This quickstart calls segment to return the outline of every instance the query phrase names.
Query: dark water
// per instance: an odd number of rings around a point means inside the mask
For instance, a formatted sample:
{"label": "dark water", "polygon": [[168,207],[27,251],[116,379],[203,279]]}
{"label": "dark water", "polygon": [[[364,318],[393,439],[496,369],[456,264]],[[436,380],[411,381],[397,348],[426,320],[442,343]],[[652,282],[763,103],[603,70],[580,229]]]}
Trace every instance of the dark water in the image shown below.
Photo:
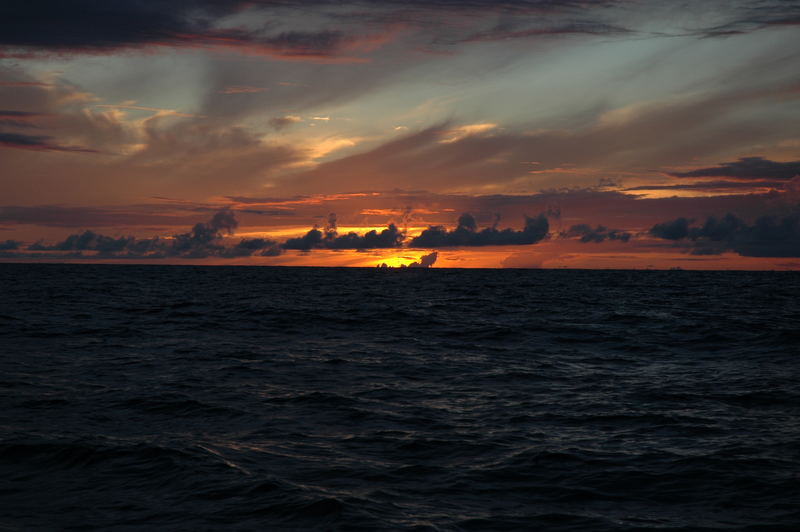
{"label": "dark water", "polygon": [[398,271],[324,269],[0,264],[0,530],[594,530],[800,530],[800,275],[793,273],[418,270]]}

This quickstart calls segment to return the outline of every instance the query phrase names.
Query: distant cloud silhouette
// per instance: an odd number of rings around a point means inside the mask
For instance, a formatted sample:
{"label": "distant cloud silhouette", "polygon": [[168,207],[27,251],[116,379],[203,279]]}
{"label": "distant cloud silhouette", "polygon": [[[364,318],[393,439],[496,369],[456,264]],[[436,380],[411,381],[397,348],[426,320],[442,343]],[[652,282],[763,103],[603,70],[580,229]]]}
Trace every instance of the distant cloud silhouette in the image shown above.
{"label": "distant cloud silhouette", "polygon": [[655,224],[649,231],[652,235],[658,238],[672,240],[679,240],[687,237],[689,233],[689,220],[683,217],[671,221]]}
{"label": "distant cloud silhouette", "polygon": [[291,238],[285,241],[282,246],[285,249],[307,251],[317,247],[321,247],[322,237],[322,232],[315,228],[313,228],[301,237]]}
{"label": "distant cloud silhouette", "polygon": [[193,254],[202,254],[211,250],[208,248],[217,248],[212,243],[222,237],[223,232],[231,235],[238,226],[234,213],[227,208],[216,213],[208,223],[199,223],[194,226],[191,232],[177,235],[174,236],[174,243],[172,247],[172,251],[178,254],[188,253]]}
{"label": "distant cloud silhouette", "polygon": [[332,213],[329,217],[328,223],[324,232],[315,226],[303,236],[289,239],[281,246],[285,249],[307,251],[315,248],[324,249],[369,249],[392,248],[400,247],[405,237],[395,224],[391,223],[382,231],[371,230],[362,235],[352,232],[339,236],[337,229],[336,215]]}
{"label": "distant cloud silhouette", "polygon": [[18,249],[21,243],[19,241],[11,240],[7,240],[3,242],[0,242],[0,251],[3,251],[14,250]]}
{"label": "distant cloud silhouette", "polygon": [[546,216],[542,214],[534,218],[526,216],[525,227],[519,231],[508,229],[499,230],[494,227],[485,228],[479,231],[476,220],[471,214],[465,213],[460,216],[457,227],[451,231],[442,226],[431,226],[410,242],[410,247],[424,248],[488,246],[503,245],[519,245],[532,244],[540,241],[547,236],[549,229],[549,224]]}
{"label": "distant cloud silhouette", "polygon": [[599,243],[608,240],[615,240],[624,242],[628,242],[631,236],[630,233],[617,229],[609,229],[599,224],[594,230],[590,225],[584,224],[575,224],[567,231],[560,234],[563,238],[579,237],[580,242],[587,243],[592,242]]}
{"label": "distant cloud silhouette", "polygon": [[[421,268],[429,268],[433,266],[437,260],[438,256],[438,251],[433,252],[428,254],[421,257],[418,262],[414,262],[407,264],[403,264],[398,267],[400,268],[410,268],[414,269]],[[390,268],[395,268],[389,266],[385,263],[381,263],[378,267],[383,269]]]}
{"label": "distant cloud silhouette", "polygon": [[129,244],[135,240],[133,237],[123,237],[115,238],[97,234],[91,230],[87,230],[82,233],[68,236],[65,240],[59,243],[51,245],[45,245],[40,242],[30,245],[28,249],[38,251],[82,251],[91,250],[98,251],[102,253],[111,253],[123,251]]}
{"label": "distant cloud silhouette", "polygon": [[733,251],[743,256],[758,257],[800,257],[800,216],[795,215],[782,218],[771,216],[761,216],[751,225],[730,213],[719,219],[713,216],[707,218],[703,225],[698,227],[689,227],[689,221],[684,218],[679,218],[673,221],[655,225],[649,232],[654,236],[664,239],[687,242],[688,246],[693,254],[717,254],[729,251]]}
{"label": "distant cloud silhouette", "polygon": [[251,256],[255,254],[263,256],[277,256],[281,254],[282,250],[280,246],[276,241],[260,238],[253,239],[243,239],[235,246],[226,249],[221,255],[222,256],[230,258]]}
{"label": "distant cloud silhouette", "polygon": [[[181,256],[195,258],[200,258],[212,255],[223,256],[242,256],[229,254],[227,249],[217,242],[226,234],[231,234],[238,225],[233,210],[223,209],[215,214],[208,223],[197,223],[190,232],[175,235],[171,238],[138,239],[132,236],[112,237],[98,234],[90,230],[68,236],[64,241],[49,245],[39,241],[27,247],[29,251],[56,251],[67,252],[95,251],[103,256],[136,258],[136,257],[159,258]],[[264,247],[268,247],[265,242]]]}
{"label": "distant cloud silhouette", "polygon": [[425,255],[420,258],[419,262],[413,262],[407,265],[401,267],[414,268],[429,268],[433,266],[437,260],[438,256],[438,252],[434,251],[432,253]]}

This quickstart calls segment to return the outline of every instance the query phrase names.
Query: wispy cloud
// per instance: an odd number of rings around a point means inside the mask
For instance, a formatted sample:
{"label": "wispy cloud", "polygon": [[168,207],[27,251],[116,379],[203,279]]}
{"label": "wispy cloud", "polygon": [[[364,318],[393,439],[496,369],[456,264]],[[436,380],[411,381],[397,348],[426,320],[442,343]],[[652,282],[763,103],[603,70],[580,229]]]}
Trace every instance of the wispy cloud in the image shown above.
{"label": "wispy cloud", "polygon": [[45,135],[28,135],[17,133],[0,132],[0,146],[11,148],[39,151],[70,152],[81,153],[99,153],[98,150],[79,146],[61,145],[53,142],[53,138]]}
{"label": "wispy cloud", "polygon": [[671,173],[672,176],[684,178],[711,177],[725,177],[746,180],[776,179],[789,180],[800,174],[800,161],[778,162],[761,157],[744,157],[732,162],[721,163],[719,166],[713,167],[701,168],[684,172]]}

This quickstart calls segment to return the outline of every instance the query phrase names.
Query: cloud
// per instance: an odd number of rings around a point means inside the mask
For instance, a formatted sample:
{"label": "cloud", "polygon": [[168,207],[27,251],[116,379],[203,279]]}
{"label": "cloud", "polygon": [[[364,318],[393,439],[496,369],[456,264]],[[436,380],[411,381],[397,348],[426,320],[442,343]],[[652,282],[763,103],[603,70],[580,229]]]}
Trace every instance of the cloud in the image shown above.
{"label": "cloud", "polygon": [[[498,128],[465,131],[445,122],[389,141],[373,149],[328,161],[308,170],[301,170],[277,181],[275,189],[289,195],[311,190],[328,193],[350,190],[390,190],[402,183],[403,187],[479,193],[488,190],[506,192],[563,186],[566,171],[574,184],[596,182],[598,178],[634,173],[640,176],[654,173],[654,168],[674,165],[701,155],[706,157],[759,143],[767,144],[781,142],[795,133],[796,125],[792,113],[783,113],[766,125],[763,117],[777,105],[774,95],[778,88],[762,91],[740,90],[700,97],[688,96],[650,103],[627,110],[622,118],[610,121],[596,114],[590,119],[583,117],[579,126],[568,129],[499,124]],[[742,107],[750,108],[754,112],[741,114]],[[538,163],[532,171],[530,160]],[[777,163],[786,171],[786,163]]]}
{"label": "cloud", "polygon": [[[200,119],[179,122],[172,124],[162,124],[163,117],[154,117],[146,121],[141,142],[142,148],[119,162],[120,172],[131,175],[132,186],[149,184],[148,189],[192,199],[204,199],[219,194],[235,194],[263,185],[269,172],[305,159],[306,155],[297,148],[265,141],[254,131],[246,127],[226,125]],[[170,176],[169,180],[162,179],[164,174]]]}
{"label": "cloud", "polygon": [[308,251],[315,248],[336,250],[353,249],[371,249],[394,248],[401,246],[405,236],[393,223],[389,224],[386,229],[379,232],[371,230],[361,235],[354,232],[350,232],[344,235],[339,235],[337,231],[335,214],[331,214],[324,232],[315,227],[300,237],[289,239],[281,245],[284,249]]}
{"label": "cloud", "polygon": [[[71,235],[61,242],[49,245],[39,241],[27,247],[29,251],[55,251],[68,252],[95,251],[105,257],[137,257],[158,258],[179,256],[183,257],[200,258],[212,255],[219,256],[241,256],[239,255],[230,255],[228,249],[218,243],[224,234],[232,234],[238,225],[235,215],[229,208],[218,211],[207,223],[198,223],[188,232],[174,235],[170,238],[162,238],[138,239],[132,236],[110,237],[87,230],[81,233]],[[240,249],[253,249],[252,244],[240,242]],[[268,247],[266,241],[262,247]]]}
{"label": "cloud", "polygon": [[36,117],[43,115],[40,113],[10,110],[0,110],[0,117],[6,117],[17,118],[22,119]]}
{"label": "cloud", "polygon": [[718,254],[731,250],[742,256],[753,257],[800,257],[800,216],[794,215],[780,218],[776,216],[761,216],[751,225],[730,213],[719,219],[713,216],[707,218],[701,227],[689,227],[689,221],[682,218],[656,225],[649,231],[652,235],[660,238],[678,241],[684,241],[692,253],[697,255]]}
{"label": "cloud", "polygon": [[516,39],[526,39],[553,36],[578,35],[622,35],[632,33],[629,29],[615,25],[591,21],[584,21],[531,28],[515,29],[501,26],[465,37],[462,42],[471,42],[502,41]]}
{"label": "cloud", "polygon": [[644,185],[626,188],[623,190],[632,192],[639,191],[672,190],[685,190],[708,191],[708,192],[738,190],[758,190],[766,188],[777,189],[785,188],[786,183],[781,181],[763,181],[759,180],[743,181],[724,181],[716,180],[714,181],[706,181],[695,183],[674,184],[666,185]]}
{"label": "cloud", "polygon": [[756,31],[783,26],[793,26],[800,25],[800,7],[794,2],[783,2],[779,0],[765,0],[755,5],[748,2],[732,3],[727,22],[697,29],[693,34],[704,38],[727,37],[750,33]]}
{"label": "cloud", "polygon": [[281,130],[286,128],[294,124],[302,121],[301,117],[290,115],[285,116],[271,118],[268,123],[271,127],[276,130]]}
{"label": "cloud", "polygon": [[687,237],[689,233],[689,225],[690,221],[682,217],[671,221],[656,224],[650,229],[650,233],[657,238],[672,240],[679,240]]}
{"label": "cloud", "polygon": [[[155,2],[105,2],[98,0],[82,0],[66,3],[55,0],[38,0],[5,7],[0,22],[0,50],[5,49],[5,55],[26,57],[33,53],[82,54],[99,54],[124,49],[151,47],[195,47],[235,49],[248,54],[259,54],[288,59],[322,59],[342,56],[352,51],[368,50],[385,42],[392,37],[386,32],[364,34],[354,30],[350,32],[327,28],[321,29],[283,31],[269,35],[265,30],[273,26],[269,21],[283,15],[292,16],[291,8],[303,8],[302,3],[280,2],[251,2],[243,0],[218,1],[214,0],[182,0],[168,5]],[[226,18],[240,16],[246,12],[251,19],[250,26],[225,24]],[[327,4],[320,0],[317,4]]]}
{"label": "cloud", "polygon": [[264,256],[277,256],[281,254],[282,250],[279,244],[272,240],[261,238],[255,238],[253,239],[243,239],[237,244],[221,253],[221,256],[230,258],[250,256],[257,254]]}
{"label": "cloud", "polygon": [[123,237],[115,238],[97,234],[90,230],[88,230],[80,234],[70,235],[62,242],[49,246],[38,242],[28,247],[29,250],[40,251],[78,251],[91,250],[98,251],[102,253],[112,253],[122,251],[131,243],[136,240],[132,237]]}
{"label": "cloud", "polygon": [[400,267],[415,268],[429,268],[433,266],[437,260],[438,256],[438,252],[434,251],[435,252],[425,255],[420,258],[419,262],[413,262],[407,265],[403,265]]}
{"label": "cloud", "polygon": [[67,146],[51,143],[52,137],[48,136],[34,135],[29,135],[14,133],[0,132],[0,146],[30,150],[69,152],[98,153],[98,150],[75,146]]}
{"label": "cloud", "polygon": [[221,238],[223,233],[232,234],[234,230],[238,227],[238,223],[232,210],[225,209],[216,213],[208,223],[199,223],[194,226],[190,232],[173,236],[175,237],[172,246],[172,251],[178,254],[188,254],[193,256],[197,256],[208,253],[209,248],[217,248],[212,243]]}
{"label": "cloud", "polygon": [[0,126],[20,128],[25,128],[38,127],[35,123],[36,119],[49,116],[48,114],[43,113],[22,111],[10,110],[0,110]]}
{"label": "cloud", "polygon": [[[638,4],[624,0],[598,0],[591,2],[572,0],[410,0],[403,2],[388,0],[353,0],[341,2],[326,0],[228,0],[181,0],[167,4],[147,1],[126,1],[76,0],[66,3],[55,0],[17,2],[6,9],[0,23],[0,50],[4,47],[7,55],[22,55],[34,53],[93,54],[149,47],[198,47],[231,49],[246,54],[260,54],[282,59],[303,60],[354,60],[352,52],[368,52],[392,40],[398,28],[411,34],[407,43],[412,49],[557,36],[596,36],[641,34],[617,21],[625,14],[616,7]],[[722,23],[690,33],[701,36],[734,32],[749,24],[789,24],[792,19],[788,8],[762,22],[751,22],[753,16],[734,6],[722,11],[729,15]],[[703,10],[683,7],[702,21]],[[654,3],[644,2],[646,8]]]}
{"label": "cloud", "polygon": [[[27,249],[33,252],[55,251],[60,252],[74,252],[93,251],[106,258],[161,258],[172,257],[203,258],[211,256],[226,258],[248,257],[257,254],[263,256],[278,256],[285,250],[297,250],[326,249],[331,250],[396,248],[402,245],[404,235],[393,223],[381,231],[372,230],[360,235],[354,232],[338,235],[335,215],[331,215],[324,232],[314,228],[301,237],[288,239],[283,243],[264,238],[244,238],[232,246],[225,246],[222,240],[224,236],[232,234],[239,225],[233,210],[227,208],[217,211],[209,221],[195,224],[190,231],[165,238],[159,237],[139,239],[132,236],[110,237],[88,230],[68,236],[63,241],[46,245],[42,240],[31,244]],[[10,240],[0,244],[0,250],[16,250],[20,242]]]}
{"label": "cloud", "polygon": [[800,175],[800,161],[780,162],[771,161],[762,157],[743,157],[734,162],[721,163],[718,167],[702,168],[685,172],[676,172],[669,175],[683,178],[706,177],[726,177],[745,180],[772,179],[789,180],[796,176]]}
{"label": "cloud", "polygon": [[631,234],[625,231],[617,229],[608,229],[602,225],[598,225],[594,230],[589,224],[575,224],[567,231],[560,234],[563,238],[579,237],[580,242],[585,243],[593,242],[600,243],[606,240],[615,240],[624,242],[628,242],[631,238]]}
{"label": "cloud", "polygon": [[494,227],[489,227],[478,231],[476,220],[472,215],[465,213],[460,216],[457,227],[449,232],[444,226],[431,226],[409,242],[409,246],[415,248],[461,247],[532,244],[540,241],[547,236],[549,229],[547,217],[542,214],[534,218],[525,216],[525,227],[519,231],[508,229],[499,230]]}

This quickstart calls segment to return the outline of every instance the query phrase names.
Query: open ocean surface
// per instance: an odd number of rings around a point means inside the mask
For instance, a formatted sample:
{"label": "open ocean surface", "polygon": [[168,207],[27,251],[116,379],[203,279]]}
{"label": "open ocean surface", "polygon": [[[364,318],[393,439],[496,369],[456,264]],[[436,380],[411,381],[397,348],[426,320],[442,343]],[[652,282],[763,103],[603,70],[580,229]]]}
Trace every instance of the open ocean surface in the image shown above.
{"label": "open ocean surface", "polygon": [[790,272],[462,270],[391,270],[307,268],[0,264],[0,531],[75,530],[749,530],[800,530],[800,274]]}

